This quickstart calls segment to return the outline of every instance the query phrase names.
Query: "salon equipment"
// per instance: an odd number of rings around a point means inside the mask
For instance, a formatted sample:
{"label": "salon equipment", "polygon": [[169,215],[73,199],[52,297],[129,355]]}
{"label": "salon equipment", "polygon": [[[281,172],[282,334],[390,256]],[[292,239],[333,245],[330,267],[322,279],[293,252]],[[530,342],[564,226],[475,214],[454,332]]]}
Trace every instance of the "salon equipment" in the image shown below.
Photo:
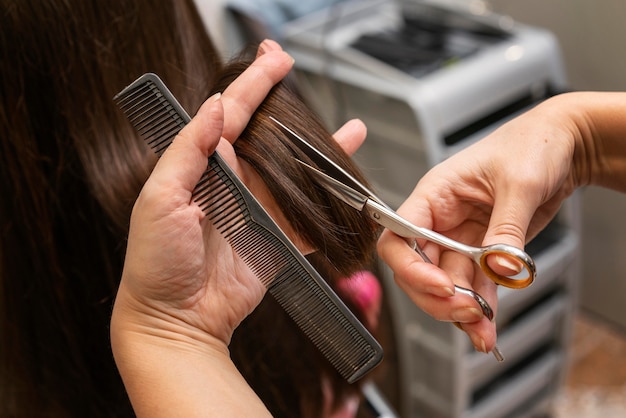
{"label": "salon equipment", "polygon": [[[281,306],[320,351],[348,382],[356,381],[368,372],[382,360],[382,348],[275,223],[243,183],[216,151],[208,160],[208,167],[194,190],[192,197],[213,224],[274,297]],[[123,90],[114,99],[147,144],[160,156],[167,148],[178,133],[191,119],[160,79],[155,74],[145,74]]]}
{"label": "salon equipment", "polygon": [[[530,256],[523,251],[509,245],[499,244],[479,248],[469,246],[453,240],[431,230],[413,225],[394,211],[370,190],[327,157],[309,144],[306,140],[276,119],[270,117],[285,133],[289,135],[294,145],[304,153],[317,168],[310,165],[306,162],[297,160],[318,182],[322,186],[330,193],[343,202],[357,210],[368,214],[374,221],[398,235],[408,240],[413,247],[426,262],[431,262],[416,243],[416,238],[426,239],[439,245],[470,257],[493,282],[504,286],[517,289],[526,287],[532,283],[536,276],[536,270],[534,262]],[[514,276],[504,276],[497,273],[490,268],[486,260],[489,255],[500,255],[512,260],[519,264],[522,273]],[[473,298],[479,305],[483,313],[489,320],[493,320],[493,311],[487,302],[477,292],[456,286],[457,291]],[[503,358],[498,347],[493,353],[500,362]]]}

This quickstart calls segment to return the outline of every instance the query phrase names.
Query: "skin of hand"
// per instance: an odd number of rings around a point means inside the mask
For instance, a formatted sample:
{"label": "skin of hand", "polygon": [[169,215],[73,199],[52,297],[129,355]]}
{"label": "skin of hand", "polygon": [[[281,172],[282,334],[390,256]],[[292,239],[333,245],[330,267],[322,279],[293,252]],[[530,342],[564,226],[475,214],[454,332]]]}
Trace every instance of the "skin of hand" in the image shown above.
{"label": "skin of hand", "polygon": [[[207,159],[216,148],[301,251],[306,252],[308,246],[296,237],[256,172],[236,157],[232,144],[243,130],[255,110],[273,86],[287,74],[294,62],[276,43],[265,40],[255,61],[221,96],[214,96],[205,102],[191,122],[183,129],[160,159],[141,192],[132,212],[124,271],[115,303],[111,323],[111,340],[115,359],[136,412],[138,416],[270,416],[267,410],[236,369],[229,357],[228,346],[233,330],[261,301],[266,289],[236,255],[230,246],[204,217],[198,206],[191,201],[191,193],[206,168]],[[359,121],[350,121],[334,135],[338,141],[356,149],[365,138],[365,126]]]}
{"label": "skin of hand", "polygon": [[[436,166],[423,177],[405,203],[399,208],[398,213],[416,225],[431,229],[464,243],[476,246],[504,243],[522,248],[554,217],[563,201],[579,186],[593,184],[625,190],[626,141],[621,140],[626,132],[626,95],[619,93],[589,93],[563,94],[550,99],[502,126],[495,132]],[[420,308],[438,320],[460,322],[479,352],[492,351],[496,341],[496,326],[483,316],[476,303],[468,295],[454,295],[454,284],[475,290],[485,298],[495,311],[497,306],[496,286],[468,258],[430,243],[419,242],[435,265],[427,264],[407,245],[406,241],[385,230],[378,243],[379,256],[394,270],[396,282]],[[518,268],[505,258],[492,256],[487,262],[499,274],[512,274]]]}

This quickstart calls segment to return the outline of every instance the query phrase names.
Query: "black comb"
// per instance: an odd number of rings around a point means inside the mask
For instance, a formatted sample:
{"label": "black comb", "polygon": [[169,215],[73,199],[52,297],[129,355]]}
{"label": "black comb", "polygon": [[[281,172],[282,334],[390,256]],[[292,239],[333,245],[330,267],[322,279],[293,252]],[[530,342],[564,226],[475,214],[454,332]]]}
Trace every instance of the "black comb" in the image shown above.
{"label": "black comb", "polygon": [[[193,199],[248,266],[298,326],[344,378],[351,383],[357,380],[368,372],[382,360],[382,348],[274,222],[256,199],[216,151],[208,160],[208,167],[194,190]],[[148,73],[138,79],[115,96],[114,100],[121,108],[140,135],[159,157],[164,152],[180,130],[190,121],[190,117],[163,83],[156,75]]]}

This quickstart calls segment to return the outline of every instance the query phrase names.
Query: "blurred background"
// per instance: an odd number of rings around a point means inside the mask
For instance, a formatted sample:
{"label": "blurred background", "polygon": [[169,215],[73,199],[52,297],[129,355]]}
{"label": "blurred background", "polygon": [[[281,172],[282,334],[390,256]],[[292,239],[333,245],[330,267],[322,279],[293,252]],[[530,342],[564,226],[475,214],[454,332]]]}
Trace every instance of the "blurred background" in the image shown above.
{"label": "blurred background", "polygon": [[[560,91],[575,90],[626,91],[626,52],[622,44],[626,36],[626,3],[622,0],[526,0],[356,1],[279,0],[247,1],[197,0],[212,33],[227,58],[262,31],[280,41],[296,59],[296,84],[327,121],[330,129],[349,117],[361,117],[370,127],[369,149],[357,156],[386,198],[397,204],[428,167],[489,131],[522,109],[520,91],[527,91],[534,103]],[[544,283],[552,283],[528,296],[501,295],[502,334],[512,365],[503,373],[486,371],[491,365],[468,354],[463,337],[428,321],[395,292],[383,265],[379,274],[387,286],[389,323],[398,349],[390,355],[398,369],[387,386],[397,393],[387,394],[400,416],[433,417],[626,417],[626,274],[626,195],[587,186],[565,206],[552,232],[536,250],[544,269]],[[474,23],[504,31],[488,42],[481,38],[476,51],[455,57],[454,65],[447,64],[412,73],[366,48],[356,44],[365,39],[364,32],[388,35],[405,23],[406,11],[440,23],[441,14],[418,8],[424,3],[446,9],[455,17],[450,24],[464,26],[468,21],[457,18],[459,13]],[[545,320],[554,326],[544,331],[553,336],[523,350],[517,336],[526,325],[526,335],[538,335]],[[506,63],[487,57],[504,46],[525,48],[526,56]],[[528,399],[521,402],[523,377],[528,375],[544,398],[528,389]],[[271,3],[279,3],[286,13],[275,21],[267,20],[264,12],[271,11]],[[520,408],[509,408],[489,399],[496,396],[509,404],[520,401]],[[454,106],[470,102],[472,110],[457,111]],[[476,388],[472,384],[471,373],[478,373]],[[474,129],[459,141],[458,134]],[[511,391],[500,390],[506,383],[511,385]],[[385,142],[391,132],[395,143]],[[401,181],[393,176],[402,169]],[[262,12],[254,13],[255,7],[264,7]],[[405,162],[407,151],[413,163]],[[391,156],[386,164],[382,155]],[[376,3],[368,9],[364,3]]]}

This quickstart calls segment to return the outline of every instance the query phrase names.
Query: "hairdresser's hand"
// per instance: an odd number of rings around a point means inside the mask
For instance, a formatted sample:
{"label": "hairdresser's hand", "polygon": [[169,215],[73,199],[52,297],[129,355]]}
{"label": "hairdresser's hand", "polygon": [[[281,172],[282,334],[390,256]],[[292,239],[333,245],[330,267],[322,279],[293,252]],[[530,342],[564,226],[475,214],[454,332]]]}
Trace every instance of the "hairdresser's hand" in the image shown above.
{"label": "hairdresser's hand", "polygon": [[[238,136],[254,111],[269,91],[291,68],[292,59],[278,48],[262,54],[220,97],[215,96],[207,101],[192,120],[180,133],[160,159],[143,189],[133,209],[124,271],[114,308],[111,326],[112,345],[116,361],[138,415],[171,415],[192,416],[203,413],[231,416],[256,416],[267,411],[232,364],[227,348],[234,328],[259,304],[265,292],[264,287],[209,222],[204,221],[204,215],[196,204],[191,201],[191,193],[205,169],[208,156],[218,147],[231,146],[224,138],[224,134]],[[245,165],[237,165],[236,169],[241,176],[254,178],[254,173],[247,173]],[[265,190],[260,186],[255,192],[263,194]],[[270,212],[278,212],[276,208],[269,207]]]}
{"label": "hairdresser's hand", "polygon": [[[251,116],[270,90],[291,68],[292,60],[275,42],[267,41],[260,46],[262,51],[252,65],[226,89],[220,98],[214,97],[206,102],[188,126],[184,128],[159,161],[137,201],[132,216],[125,270],[116,307],[123,306],[124,297],[129,294],[147,305],[157,302],[160,309],[176,309],[172,316],[181,316],[182,323],[219,339],[227,347],[234,328],[255,308],[264,294],[265,288],[208,222],[203,222],[203,215],[195,204],[189,202],[192,190],[206,167],[206,158],[217,148],[222,156],[237,173],[299,249],[305,253],[311,250],[294,232],[268,191],[263,181],[249,165],[235,155],[229,136],[237,138],[245,128]],[[356,149],[365,137],[365,126],[359,121],[351,121],[337,132],[336,137],[339,142],[346,142],[347,151]]]}
{"label": "hairdresser's hand", "polygon": [[[571,108],[562,103],[563,99],[554,99],[508,123],[486,138],[452,157],[435,167],[423,177],[398,212],[416,225],[432,229],[458,241],[476,246],[504,243],[521,248],[554,217],[562,202],[578,185],[588,183],[586,164],[582,158],[575,166],[574,157],[583,147],[581,131],[587,126],[583,120],[572,116]],[[461,294],[453,296],[455,284],[472,289],[482,295],[495,310],[497,303],[496,286],[468,258],[429,243],[420,243],[435,265],[425,264],[403,239],[385,230],[378,244],[379,254],[395,273],[396,282],[418,306],[438,320],[460,322],[478,351],[491,352],[496,340],[495,324],[489,322],[472,299]],[[487,260],[491,267],[500,274],[509,274],[518,269],[505,258],[495,257]]]}
{"label": "hairdresser's hand", "polygon": [[[172,290],[180,290],[180,300],[196,299],[208,280],[226,280],[226,285],[215,284],[217,292],[223,291],[227,297],[231,293],[242,293],[238,298],[216,297],[206,308],[215,309],[215,314],[199,314],[196,320],[211,322],[195,324],[228,344],[233,329],[260,301],[264,290],[257,280],[246,280],[237,287],[231,278],[252,279],[246,267],[236,259],[229,246],[213,232],[209,233],[202,230],[209,222],[200,223],[204,217],[195,203],[190,203],[191,192],[206,168],[206,160],[216,148],[228,148],[230,144],[223,138],[227,135],[237,137],[242,132],[251,116],[273,86],[284,77],[291,68],[292,60],[275,42],[266,41],[261,46],[257,59],[220,97],[214,96],[205,103],[189,125],[184,128],[160,160],[141,193],[133,211],[124,279],[121,286],[132,285],[135,278],[149,277],[149,282],[139,284],[145,288],[133,289],[139,298],[149,285],[155,288],[150,290],[163,295],[148,294],[153,298],[177,299]],[[252,178],[254,173],[248,173],[245,166],[233,156],[233,166],[242,177]],[[173,288],[174,280],[198,280],[194,283],[180,282],[181,289]],[[259,179],[255,191],[263,196],[264,186]]]}

